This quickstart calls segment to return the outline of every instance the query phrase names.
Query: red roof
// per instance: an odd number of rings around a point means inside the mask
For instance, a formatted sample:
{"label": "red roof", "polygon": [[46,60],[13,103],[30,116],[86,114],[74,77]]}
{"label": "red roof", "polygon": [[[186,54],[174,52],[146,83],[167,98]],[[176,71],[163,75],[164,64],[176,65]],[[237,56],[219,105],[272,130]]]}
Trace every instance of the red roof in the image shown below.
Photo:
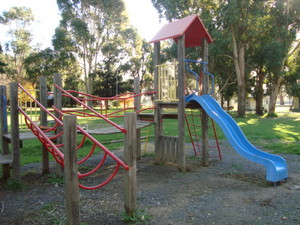
{"label": "red roof", "polygon": [[177,44],[178,38],[184,34],[185,34],[185,47],[187,48],[202,45],[201,40],[202,38],[206,38],[209,44],[213,42],[213,41],[206,29],[204,25],[200,19],[197,15],[193,15],[193,16],[186,17],[170,23],[163,26],[160,30],[150,41],[150,43],[152,43],[172,38],[174,39]]}

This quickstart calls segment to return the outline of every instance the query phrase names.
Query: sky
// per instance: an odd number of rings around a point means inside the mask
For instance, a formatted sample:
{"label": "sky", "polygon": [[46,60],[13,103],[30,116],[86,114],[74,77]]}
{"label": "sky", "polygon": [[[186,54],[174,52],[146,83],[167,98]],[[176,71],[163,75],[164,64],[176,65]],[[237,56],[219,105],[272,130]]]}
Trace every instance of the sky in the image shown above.
{"label": "sky", "polygon": [[[59,12],[57,7],[56,0],[1,0],[0,5],[0,13],[9,10],[13,6],[26,6],[32,9],[36,21],[31,30],[34,36],[33,44],[35,45],[39,43],[41,49],[51,46],[51,39],[54,34],[54,29],[58,26],[60,18]],[[159,30],[163,25],[167,23],[165,20],[161,22],[159,21],[159,17],[156,11],[152,5],[151,0],[125,0],[126,5],[129,16],[130,22],[133,26],[137,28],[139,33],[141,37],[149,41]],[[2,46],[7,38],[5,34],[5,27],[2,25],[0,25],[0,41]]]}

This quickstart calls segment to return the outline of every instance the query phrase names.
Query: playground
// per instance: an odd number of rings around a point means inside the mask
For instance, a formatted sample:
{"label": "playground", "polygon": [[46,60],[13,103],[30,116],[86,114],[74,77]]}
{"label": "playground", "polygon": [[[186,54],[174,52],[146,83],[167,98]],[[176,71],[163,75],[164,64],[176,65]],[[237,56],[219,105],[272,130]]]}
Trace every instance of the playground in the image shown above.
{"label": "playground", "polygon": [[[63,90],[61,74],[53,74],[53,104],[50,110],[47,106],[47,83],[45,77],[40,78],[39,100],[20,84],[13,82],[9,85],[10,99],[10,122],[8,127],[6,87],[0,86],[1,124],[1,159],[3,179],[8,182],[1,185],[1,219],[4,224],[121,224],[128,221],[144,224],[257,224],[275,223],[299,224],[299,173],[299,155],[281,155],[251,144],[238,124],[229,113],[222,109],[214,97],[214,75],[208,72],[208,44],[212,43],[212,39],[198,16],[194,15],[171,23],[163,27],[150,42],[154,44],[154,91],[141,94],[139,77],[134,77],[134,93],[105,98],[72,90]],[[21,149],[28,139],[38,139],[41,146],[41,164],[20,165]],[[172,38],[178,44],[177,61],[161,64],[160,41]],[[120,134],[123,138],[123,146],[114,152],[105,146],[103,137],[111,137],[115,134]],[[185,48],[201,46],[202,50],[201,60],[185,59]],[[142,130],[153,126],[153,141],[142,142]],[[185,86],[187,72],[194,76],[194,86],[190,94]],[[141,103],[142,96],[154,95],[154,106],[145,107]],[[74,101],[82,109],[62,108],[64,98]],[[78,124],[78,117],[97,121],[95,126]],[[32,102],[21,106],[20,91]],[[30,132],[20,132],[20,117]],[[216,123],[226,138],[220,141],[217,134]],[[26,109],[28,105],[39,109],[39,115],[29,115],[36,110]],[[176,132],[168,133],[167,121],[174,121],[171,129]],[[119,106],[114,112],[109,109],[110,101]],[[13,192],[14,185],[25,184],[17,193]],[[201,67],[200,75],[192,69],[195,64]],[[117,118],[122,118],[123,124],[117,123]],[[49,156],[55,161],[50,163]]]}
{"label": "playground", "polygon": [[[230,147],[226,141],[221,141],[223,160],[213,160],[209,167],[200,166],[195,158],[189,157],[188,162],[188,172],[179,173],[175,166],[153,164],[153,156],[143,156],[138,164],[137,179],[138,206],[147,221],[141,221],[137,224],[226,224],[283,224],[296,225],[300,224],[300,209],[299,205],[300,199],[300,192],[299,188],[300,182],[300,155],[283,155],[288,162],[290,176],[288,182],[275,187],[266,182],[264,176],[264,168],[252,163],[240,156]],[[64,224],[66,220],[64,195],[65,187],[58,181],[39,174],[41,167],[40,163],[24,166],[22,170],[26,174],[24,179],[26,184],[25,190],[18,192],[0,188],[0,224]],[[80,190],[81,202],[81,224],[128,224],[123,221],[124,204],[123,195],[123,176],[120,172],[115,179],[102,188],[91,191]],[[153,147],[153,143],[149,143],[149,152]],[[189,151],[192,156],[192,147],[188,146]],[[122,149],[115,154],[122,154]],[[55,169],[51,166],[51,173]],[[94,164],[98,163],[95,158]]]}

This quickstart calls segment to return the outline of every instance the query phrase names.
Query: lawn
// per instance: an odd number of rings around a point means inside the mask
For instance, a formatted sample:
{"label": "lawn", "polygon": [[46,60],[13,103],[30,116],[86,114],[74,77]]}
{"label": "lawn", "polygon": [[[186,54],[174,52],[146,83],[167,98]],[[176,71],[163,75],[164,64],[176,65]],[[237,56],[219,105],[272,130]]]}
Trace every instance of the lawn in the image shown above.
{"label": "lawn", "polygon": [[[300,112],[296,113],[278,113],[279,116],[274,118],[260,117],[254,114],[247,114],[245,118],[235,118],[236,121],[249,141],[254,145],[267,151],[275,153],[287,153],[300,155]],[[41,145],[38,140],[28,140],[23,142],[23,147],[21,150],[21,166],[32,162],[41,162]],[[123,144],[124,134],[115,134],[113,135],[96,135],[95,137],[110,150],[115,150],[120,148]],[[166,135],[175,136],[177,135],[177,130],[173,128],[177,126],[177,120],[171,119],[166,119],[163,121],[164,131]],[[78,124],[91,128],[99,126],[104,123],[101,120],[93,118],[89,119],[83,118],[78,118]],[[79,157],[85,155],[91,146],[91,142],[86,142],[84,150],[79,151]],[[216,125],[218,137],[221,140],[226,139],[221,129]],[[113,121],[118,124],[123,124],[123,118],[112,118]],[[150,129],[150,140],[153,140],[153,134],[154,130],[152,125]],[[190,142],[190,138],[186,126],[186,142]],[[210,134],[212,137],[212,129],[210,129]],[[147,135],[143,131],[142,136]],[[78,139],[80,139],[82,135],[78,135]],[[190,122],[191,118],[192,117],[188,116]],[[196,129],[201,130],[201,127]],[[119,142],[114,141],[119,139]],[[198,123],[200,125],[199,120]]]}

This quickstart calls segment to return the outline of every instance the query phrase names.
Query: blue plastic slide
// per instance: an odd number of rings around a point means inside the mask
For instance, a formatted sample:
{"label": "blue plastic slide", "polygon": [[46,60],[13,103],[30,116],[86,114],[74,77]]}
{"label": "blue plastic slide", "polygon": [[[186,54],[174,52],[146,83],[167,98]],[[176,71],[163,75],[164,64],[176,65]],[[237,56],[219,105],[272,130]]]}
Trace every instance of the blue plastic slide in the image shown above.
{"label": "blue plastic slide", "polygon": [[193,94],[186,97],[185,100],[187,102],[196,102],[202,106],[202,107],[211,118],[214,119],[223,131],[232,147],[242,156],[249,160],[265,166],[266,170],[266,180],[272,182],[278,182],[288,177],[288,172],[287,165],[285,159],[279,156],[267,153],[260,150],[253,146],[247,139],[237,124],[231,116],[223,110],[216,100],[209,95],[205,95],[199,96]]}

